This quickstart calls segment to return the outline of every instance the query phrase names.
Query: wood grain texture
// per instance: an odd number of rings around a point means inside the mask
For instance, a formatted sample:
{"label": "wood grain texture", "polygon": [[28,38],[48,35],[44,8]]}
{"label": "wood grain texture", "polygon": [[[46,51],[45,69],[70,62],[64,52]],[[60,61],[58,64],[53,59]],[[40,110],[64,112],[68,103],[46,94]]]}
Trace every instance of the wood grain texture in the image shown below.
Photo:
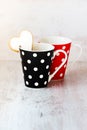
{"label": "wood grain texture", "polygon": [[37,89],[28,88],[24,86],[23,77],[21,66],[21,62],[11,61],[0,61],[0,130],[86,130],[87,128],[87,63],[85,62],[79,62],[74,64],[71,70],[68,70],[65,77],[64,81],[59,82],[57,81],[52,81],[49,83],[47,88]]}

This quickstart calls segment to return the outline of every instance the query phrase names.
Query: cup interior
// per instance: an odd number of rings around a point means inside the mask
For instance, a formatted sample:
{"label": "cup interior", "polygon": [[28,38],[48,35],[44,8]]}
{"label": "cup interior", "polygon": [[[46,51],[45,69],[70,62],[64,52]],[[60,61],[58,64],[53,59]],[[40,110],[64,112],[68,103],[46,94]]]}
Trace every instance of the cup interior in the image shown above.
{"label": "cup interior", "polygon": [[58,45],[62,44],[60,45],[65,44],[67,44],[72,42],[71,39],[65,37],[55,36],[47,36],[49,37],[45,37],[41,39],[40,38],[40,42],[44,42],[52,44],[58,44],[56,45],[60,44]]}
{"label": "cup interior", "polygon": [[54,49],[55,48],[51,45],[47,43],[48,44],[42,43],[36,43],[34,44],[33,45],[33,50],[38,51],[49,51]]}
{"label": "cup interior", "polygon": [[[46,51],[49,51],[54,50],[54,46],[50,44],[46,43],[48,44],[44,43],[34,43],[32,47],[32,50],[30,51],[40,52],[44,51],[42,52]],[[23,50],[25,49],[21,48],[19,48]],[[27,50],[25,51],[29,51],[31,50]]]}

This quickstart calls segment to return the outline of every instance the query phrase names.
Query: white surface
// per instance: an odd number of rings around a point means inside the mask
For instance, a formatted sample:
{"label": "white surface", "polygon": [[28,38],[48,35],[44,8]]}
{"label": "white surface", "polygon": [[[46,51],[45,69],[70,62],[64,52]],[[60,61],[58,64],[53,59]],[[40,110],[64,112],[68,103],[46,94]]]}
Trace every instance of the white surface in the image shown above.
{"label": "white surface", "polygon": [[60,82],[56,81],[51,81],[48,86],[47,88],[37,89],[28,88],[24,86],[23,77],[21,66],[21,62],[9,61],[0,61],[0,130],[52,130],[86,130],[87,128],[87,63],[85,62],[79,62],[75,64],[74,65],[70,71],[68,70],[66,74],[65,80]]}
{"label": "white surface", "polygon": [[[87,24],[87,0],[35,0],[4,0],[0,0],[0,59],[6,60],[7,59],[14,60],[18,59],[16,55],[11,53],[9,50],[7,45],[11,37],[16,36],[24,29],[28,29],[29,30],[37,37],[41,37],[45,36],[52,35],[66,36],[79,42],[78,43],[78,44],[82,43],[81,44],[85,49],[86,50],[82,52],[85,53],[82,55],[86,55],[87,47],[86,40],[87,42],[87,28],[86,30]],[[84,57],[78,60],[82,61],[85,61],[85,57]],[[86,59],[87,61],[87,56]]]}

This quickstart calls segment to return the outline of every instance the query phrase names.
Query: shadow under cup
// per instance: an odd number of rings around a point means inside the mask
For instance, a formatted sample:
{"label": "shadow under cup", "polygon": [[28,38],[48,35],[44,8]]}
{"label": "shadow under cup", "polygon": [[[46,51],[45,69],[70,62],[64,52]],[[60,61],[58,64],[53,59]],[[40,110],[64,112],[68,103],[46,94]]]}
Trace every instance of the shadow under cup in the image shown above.
{"label": "shadow under cup", "polygon": [[[51,36],[47,37],[40,39],[39,43],[40,42],[45,42],[53,45],[54,46],[54,50],[56,51],[59,50],[63,50],[66,54],[67,58],[65,59],[68,59],[64,62],[65,55],[63,55],[65,54],[61,52],[56,55],[52,62],[50,71],[51,75],[58,67],[60,68],[57,72],[52,79],[53,80],[60,80],[64,79],[65,74],[68,60],[71,46],[71,42],[72,43],[70,39],[64,37],[56,36]],[[62,63],[62,67],[61,65]]]}
{"label": "shadow under cup", "polygon": [[52,45],[48,44],[36,43],[38,44],[34,44],[33,46],[33,50],[31,51],[25,50],[21,48],[20,49],[20,56],[22,60],[22,67],[24,75],[24,80],[25,84],[27,87],[36,88],[40,88],[45,87],[47,86],[50,73],[49,73],[52,60],[54,49],[54,47]]}

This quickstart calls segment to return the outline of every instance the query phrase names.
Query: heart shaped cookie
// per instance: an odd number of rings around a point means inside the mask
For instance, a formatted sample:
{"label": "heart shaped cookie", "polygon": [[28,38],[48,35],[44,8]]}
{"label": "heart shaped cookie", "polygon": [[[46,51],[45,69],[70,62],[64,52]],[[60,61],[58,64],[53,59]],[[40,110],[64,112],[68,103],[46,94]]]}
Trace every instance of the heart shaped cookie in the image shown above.
{"label": "heart shaped cookie", "polygon": [[19,37],[14,37],[10,40],[9,45],[9,46],[11,49],[12,50],[16,52],[19,52],[19,47],[20,47],[25,50],[32,50],[32,46],[33,40],[32,33],[28,31],[23,31],[21,32]]}

